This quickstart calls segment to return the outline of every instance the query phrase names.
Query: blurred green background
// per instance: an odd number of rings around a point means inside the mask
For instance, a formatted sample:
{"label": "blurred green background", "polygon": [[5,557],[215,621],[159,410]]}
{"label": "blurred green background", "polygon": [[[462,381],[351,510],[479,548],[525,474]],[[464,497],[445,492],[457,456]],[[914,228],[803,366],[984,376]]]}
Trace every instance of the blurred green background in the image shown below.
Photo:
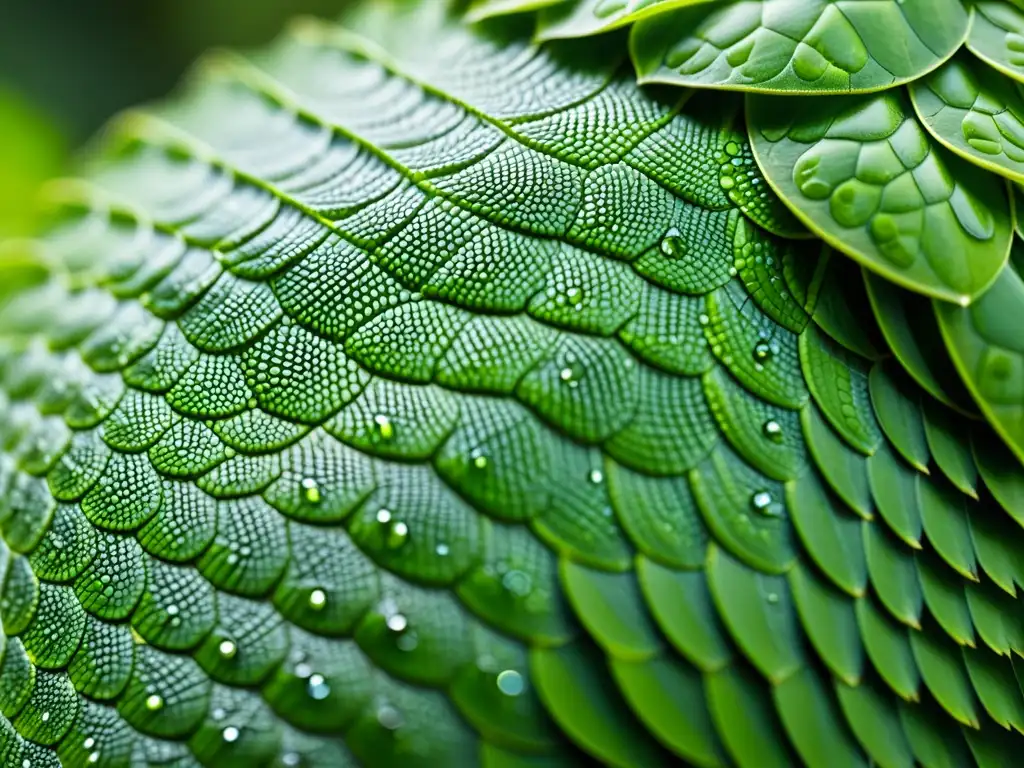
{"label": "blurred green background", "polygon": [[301,14],[335,17],[350,0],[0,0],[0,236],[23,233],[31,229],[33,196],[41,181],[61,174],[76,150],[118,110],[165,95],[195,58],[206,49],[217,46],[247,47],[272,39],[288,17]]}

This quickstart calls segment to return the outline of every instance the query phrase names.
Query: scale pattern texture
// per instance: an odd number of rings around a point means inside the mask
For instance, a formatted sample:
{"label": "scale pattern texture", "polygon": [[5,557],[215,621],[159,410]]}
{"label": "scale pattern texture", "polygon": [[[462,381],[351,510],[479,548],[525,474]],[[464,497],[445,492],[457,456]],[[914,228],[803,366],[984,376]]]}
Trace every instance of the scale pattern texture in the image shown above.
{"label": "scale pattern texture", "polygon": [[[687,765],[700,768],[1007,767],[1024,750],[1024,697],[1016,679],[1024,652],[1024,468],[1024,284],[1011,181],[1024,179],[1021,45],[1000,51],[997,38],[1024,41],[1024,13],[1007,2],[978,2],[973,26],[959,2],[818,0],[785,17],[782,2],[490,1],[472,7],[477,25],[444,15],[441,3],[372,4],[347,27],[299,22],[266,51],[209,59],[171,102],[123,117],[79,180],[53,186],[54,225],[0,273],[27,285],[0,290],[0,767],[443,766],[502,768]],[[576,38],[633,24],[628,51],[621,37]],[[878,26],[909,40],[900,62]]]}

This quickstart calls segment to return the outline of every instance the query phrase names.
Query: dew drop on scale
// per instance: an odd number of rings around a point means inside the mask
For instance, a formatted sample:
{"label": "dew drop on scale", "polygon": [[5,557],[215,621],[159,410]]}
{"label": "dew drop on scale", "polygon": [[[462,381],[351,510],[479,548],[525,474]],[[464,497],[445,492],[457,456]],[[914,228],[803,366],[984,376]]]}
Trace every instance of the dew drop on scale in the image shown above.
{"label": "dew drop on scale", "polygon": [[514,670],[504,670],[497,675],[496,682],[499,689],[503,694],[512,697],[519,696],[523,691],[525,687],[523,679],[521,674]]}
{"label": "dew drop on scale", "polygon": [[763,365],[769,362],[773,355],[773,349],[769,343],[763,341],[756,344],[753,350],[753,358],[755,362]]}
{"label": "dew drop on scale", "polygon": [[662,239],[659,246],[661,253],[666,257],[670,259],[679,259],[685,257],[688,252],[688,246],[683,238],[680,230],[675,227],[671,227]]}
{"label": "dew drop on scale", "polygon": [[762,430],[765,437],[773,443],[782,443],[784,436],[781,425],[775,420],[769,420],[763,424]]}
{"label": "dew drop on scale", "polygon": [[314,700],[321,701],[327,698],[330,694],[330,688],[321,674],[313,674],[308,678],[307,687],[307,694]]}
{"label": "dew drop on scale", "polygon": [[310,593],[309,602],[310,608],[317,611],[321,610],[326,606],[327,600],[326,593],[320,589],[315,589]]}
{"label": "dew drop on scale", "polygon": [[306,501],[311,504],[318,504],[321,500],[321,493],[317,481],[312,478],[304,478],[301,482],[303,492],[303,496]]}
{"label": "dew drop on scale", "polygon": [[374,422],[377,433],[380,439],[386,441],[391,440],[394,435],[394,427],[388,416],[383,414],[374,415]]}

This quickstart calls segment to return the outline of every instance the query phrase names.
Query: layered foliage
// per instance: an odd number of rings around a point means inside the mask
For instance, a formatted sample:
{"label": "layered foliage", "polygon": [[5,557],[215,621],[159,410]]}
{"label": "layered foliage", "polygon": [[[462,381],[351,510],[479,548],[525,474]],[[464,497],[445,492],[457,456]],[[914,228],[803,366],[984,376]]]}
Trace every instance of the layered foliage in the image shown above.
{"label": "layered foliage", "polygon": [[1023,172],[1024,12],[1007,2],[856,0],[689,2],[682,0],[491,0],[450,16],[441,3],[371,3],[344,28],[304,21],[258,55],[210,57],[174,101],[120,119],[81,180],[53,186],[54,223],[37,242],[9,245],[0,292],[0,763],[4,766],[435,766],[689,765],[712,768],[1012,766],[1023,748],[1024,700],[1016,675],[1024,649],[1024,531],[1024,285],[1014,197]]}

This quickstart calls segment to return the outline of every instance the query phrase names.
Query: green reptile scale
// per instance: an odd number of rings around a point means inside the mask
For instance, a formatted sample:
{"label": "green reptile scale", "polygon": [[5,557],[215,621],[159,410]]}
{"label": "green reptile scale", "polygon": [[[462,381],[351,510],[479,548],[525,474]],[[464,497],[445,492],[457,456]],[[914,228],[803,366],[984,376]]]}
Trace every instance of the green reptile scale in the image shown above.
{"label": "green reptile scale", "polygon": [[1013,768],[1024,763],[1024,604],[1024,244],[1015,205],[1024,173],[1024,1],[991,0],[491,0],[466,6],[371,1],[340,24],[300,21],[262,52],[209,56],[171,101],[122,116],[83,160],[78,179],[55,182],[46,195],[50,223],[37,240],[5,244],[0,281],[0,759],[2,768],[347,768],[553,768],[578,766],[732,768]]}

